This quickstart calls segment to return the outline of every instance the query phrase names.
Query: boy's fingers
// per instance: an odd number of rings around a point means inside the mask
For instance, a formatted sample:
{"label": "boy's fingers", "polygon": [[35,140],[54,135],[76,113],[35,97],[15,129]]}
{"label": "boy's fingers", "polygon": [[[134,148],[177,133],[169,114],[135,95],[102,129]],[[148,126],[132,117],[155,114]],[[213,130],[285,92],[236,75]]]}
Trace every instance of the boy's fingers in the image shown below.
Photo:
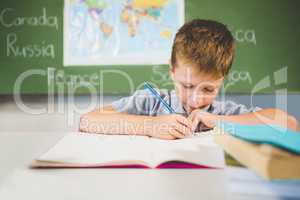
{"label": "boy's fingers", "polygon": [[190,115],[189,118],[192,124],[191,126],[193,130],[193,126],[195,119],[195,115]]}
{"label": "boy's fingers", "polygon": [[192,129],[192,121],[187,118],[186,118],[182,116],[178,116],[176,119],[177,121],[190,129]]}
{"label": "boy's fingers", "polygon": [[188,118],[192,119],[190,120],[194,119],[194,118],[196,115],[198,111],[199,110],[195,110],[191,112]]}
{"label": "boy's fingers", "polygon": [[175,137],[178,138],[183,139],[181,138],[185,138],[185,135],[183,134],[175,128],[174,128],[170,130],[170,134]]}
{"label": "boy's fingers", "polygon": [[192,128],[193,132],[194,130],[195,126],[194,128],[195,125],[194,124],[199,122],[199,120],[197,116],[198,116],[198,112],[200,111],[197,110],[196,110],[192,111],[192,112],[189,116],[189,118],[192,123]]}
{"label": "boy's fingers", "polygon": [[156,137],[162,139],[169,140],[173,140],[177,138],[170,134],[157,134]]}
{"label": "boy's fingers", "polygon": [[192,127],[192,131],[195,131],[199,123],[199,121],[196,117],[193,121]]}
{"label": "boy's fingers", "polygon": [[175,125],[174,128],[183,135],[186,136],[190,135],[192,131],[191,129],[179,123]]}
{"label": "boy's fingers", "polygon": [[175,139],[177,138],[173,136],[167,132],[163,132],[161,133],[156,133],[152,134],[151,138],[152,137],[161,139],[170,140]]}
{"label": "boy's fingers", "polygon": [[194,115],[190,114],[188,117],[188,120],[193,121]]}
{"label": "boy's fingers", "polygon": [[201,121],[201,118],[197,117],[194,117],[192,123],[192,130],[195,131],[196,130],[198,125]]}

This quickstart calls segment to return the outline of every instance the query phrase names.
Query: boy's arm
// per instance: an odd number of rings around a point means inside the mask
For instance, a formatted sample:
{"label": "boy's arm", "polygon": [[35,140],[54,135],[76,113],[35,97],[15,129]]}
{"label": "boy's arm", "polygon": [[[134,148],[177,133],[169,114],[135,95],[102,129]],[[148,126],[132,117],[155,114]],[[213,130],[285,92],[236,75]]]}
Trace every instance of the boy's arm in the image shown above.
{"label": "boy's arm", "polygon": [[251,125],[260,124],[275,124],[284,127],[286,127],[294,131],[298,131],[299,129],[299,124],[296,118],[283,111],[279,109],[271,108],[267,109],[264,109],[254,112],[246,114],[227,116],[220,116],[220,119],[222,119],[226,120],[243,124]]}
{"label": "boy's arm", "polygon": [[117,112],[113,107],[109,105],[95,110],[85,114],[80,118],[80,122],[79,127],[80,131],[92,133],[120,134],[128,134],[143,135],[147,135],[144,128],[143,123],[152,118],[148,116],[133,115]]}
{"label": "boy's arm", "polygon": [[115,134],[138,135],[143,135],[161,138],[162,139],[170,139],[183,138],[187,135],[191,134],[191,122],[184,117],[180,115],[174,114],[175,115],[156,116],[134,115],[125,113],[121,113],[116,111],[113,106],[109,105],[93,111],[86,114],[81,117],[79,127],[80,131],[85,132],[94,133]]}
{"label": "boy's arm", "polygon": [[275,124],[284,127],[286,127],[294,131],[299,131],[299,124],[296,118],[283,111],[279,109],[271,108],[267,109],[263,109],[255,112],[245,114],[235,115],[216,115],[208,113],[200,112],[196,112],[191,114],[193,119],[192,120],[194,123],[193,127],[194,126],[201,121],[202,122],[209,127],[213,128],[216,122],[216,121],[221,120],[229,121],[243,124],[247,125],[264,124]]}

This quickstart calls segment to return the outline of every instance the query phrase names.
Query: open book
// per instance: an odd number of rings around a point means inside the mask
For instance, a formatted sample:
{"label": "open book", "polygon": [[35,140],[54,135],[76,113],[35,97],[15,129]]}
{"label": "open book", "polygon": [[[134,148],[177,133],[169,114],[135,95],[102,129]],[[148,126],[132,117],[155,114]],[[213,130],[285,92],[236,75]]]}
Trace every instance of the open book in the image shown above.
{"label": "open book", "polygon": [[225,166],[223,150],[214,143],[212,136],[195,136],[188,138],[176,140],[163,140],[142,136],[114,135],[91,134],[75,132],[69,133],[65,136],[53,147],[34,161],[30,166],[34,168],[49,167],[65,168],[88,167],[101,167],[105,168],[116,167],[127,168],[131,167],[144,168],[221,168]]}

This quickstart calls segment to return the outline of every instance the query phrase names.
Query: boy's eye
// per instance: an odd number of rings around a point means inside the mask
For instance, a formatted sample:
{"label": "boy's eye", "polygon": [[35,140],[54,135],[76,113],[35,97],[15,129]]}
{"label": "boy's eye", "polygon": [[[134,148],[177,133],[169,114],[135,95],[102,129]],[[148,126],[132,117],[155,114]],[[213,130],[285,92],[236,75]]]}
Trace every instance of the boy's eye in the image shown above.
{"label": "boy's eye", "polygon": [[187,89],[191,89],[195,87],[191,85],[183,85],[183,87]]}
{"label": "boy's eye", "polygon": [[204,87],[203,91],[208,93],[212,93],[214,90],[213,89],[205,88]]}

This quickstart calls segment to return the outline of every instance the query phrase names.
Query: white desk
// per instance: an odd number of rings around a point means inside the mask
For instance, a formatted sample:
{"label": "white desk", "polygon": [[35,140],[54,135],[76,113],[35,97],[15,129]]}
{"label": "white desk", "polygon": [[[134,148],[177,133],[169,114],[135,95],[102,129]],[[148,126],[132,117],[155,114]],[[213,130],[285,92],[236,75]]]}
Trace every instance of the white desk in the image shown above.
{"label": "white desk", "polygon": [[[230,200],[233,199],[251,200],[256,199],[284,199],[278,197],[282,189],[288,194],[284,197],[295,197],[300,191],[300,183],[282,184],[264,182],[251,171],[243,169],[234,169],[230,168],[223,170],[184,170],[172,169],[156,170],[134,169],[56,169],[34,170],[28,169],[28,165],[30,161],[40,155],[54,144],[64,135],[65,131],[77,129],[75,124],[74,127],[66,127],[66,115],[56,113],[52,114],[34,115],[27,114],[22,112],[13,103],[0,103],[0,199],[8,200],[31,199],[29,200],[42,199],[56,200],[81,199],[128,199],[132,200],[139,199],[173,199],[226,199],[223,195],[227,192]],[[28,106],[45,106],[45,102],[31,104]],[[81,101],[85,102],[85,98]]]}
{"label": "white desk", "polygon": [[1,164],[4,168],[1,167],[0,199],[37,199],[40,197],[51,200],[56,199],[94,199],[98,198],[105,199],[198,199],[203,196],[206,199],[223,199],[226,192],[224,187],[226,181],[224,170],[188,170],[168,169],[162,170],[140,169],[42,169],[38,170],[28,169],[27,166],[33,158],[45,151],[57,141],[64,134],[51,132],[37,133],[28,133],[30,132],[18,133],[14,132],[1,136],[1,159]]}
{"label": "white desk", "polygon": [[277,197],[281,192],[282,188],[289,192],[286,199],[295,199],[295,192],[299,194],[300,183],[294,184],[286,184],[270,183],[263,181],[252,173],[244,169],[240,169],[228,168],[224,170],[172,169],[157,170],[145,169],[46,169],[34,170],[27,168],[30,161],[45,151],[60,139],[65,134],[61,132],[10,132],[9,134],[1,133],[0,138],[0,145],[1,149],[0,154],[1,161],[0,180],[0,199],[28,199],[33,200],[42,198],[47,200],[85,199],[167,199],[225,199],[226,192],[228,199],[283,199]]}

